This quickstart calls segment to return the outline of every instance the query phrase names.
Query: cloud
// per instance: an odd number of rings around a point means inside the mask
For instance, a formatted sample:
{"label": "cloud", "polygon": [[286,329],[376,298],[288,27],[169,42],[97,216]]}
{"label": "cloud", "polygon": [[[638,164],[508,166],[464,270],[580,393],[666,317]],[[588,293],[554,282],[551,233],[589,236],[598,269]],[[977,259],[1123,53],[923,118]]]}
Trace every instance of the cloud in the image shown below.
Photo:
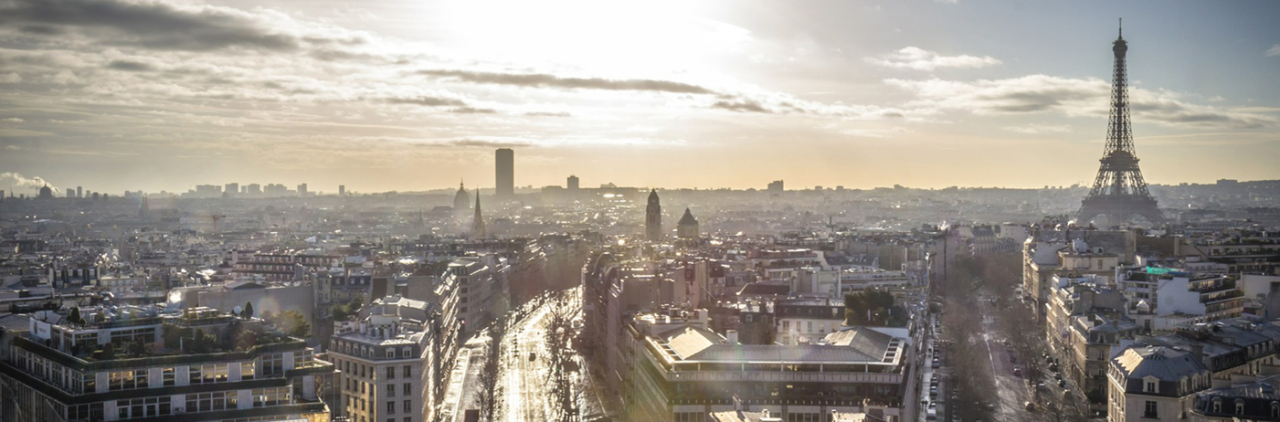
{"label": "cloud", "polygon": [[1265,55],[1269,57],[1274,56],[1280,56],[1280,44],[1275,44],[1277,45],[1273,45],[1270,49],[1265,52]]}
{"label": "cloud", "polygon": [[130,2],[115,0],[11,0],[0,5],[0,24],[15,23],[21,24],[24,32],[43,35],[59,35],[65,30],[77,30],[90,37],[103,37],[105,44],[134,46],[162,50],[206,51],[234,47],[279,51],[296,49],[300,43],[294,36],[271,31],[251,14],[231,8],[207,6],[180,6],[154,2]]}
{"label": "cloud", "polygon": [[942,56],[937,53],[912,46],[908,46],[895,52],[878,57],[870,57],[866,59],[867,62],[885,67],[929,71],[939,68],[978,68],[1002,64],[1000,60],[987,56],[980,57],[967,55],[951,56]]}
{"label": "cloud", "polygon": [[726,110],[742,112],[771,113],[771,111],[767,109],[758,102],[750,100],[737,99],[739,100],[722,101],[718,101],[712,104],[711,107]]}
{"label": "cloud", "polygon": [[[916,80],[887,79],[885,83],[915,92],[917,99],[908,103],[913,106],[966,111],[981,115],[991,115],[1045,112],[1060,112],[1070,116],[1105,116],[1109,111],[1110,84],[1097,78],[1083,79],[1062,78],[1044,75],[1031,75],[1022,77],[997,80],[981,80],[972,82],[952,81],[938,79]],[[1192,128],[1255,128],[1274,125],[1278,121],[1273,117],[1184,102],[1181,94],[1168,91],[1130,88],[1130,109],[1135,122],[1149,121],[1168,126]]]}
{"label": "cloud", "polygon": [[479,108],[467,106],[468,107],[460,107],[448,110],[452,113],[467,114],[496,114],[497,110],[490,108]]}
{"label": "cloud", "polygon": [[501,148],[511,148],[530,147],[534,145],[528,141],[520,140],[506,140],[475,138],[463,138],[431,143],[425,145],[432,146],[441,145],[445,146],[466,147]]}
{"label": "cloud", "polygon": [[415,97],[389,98],[384,101],[393,104],[412,104],[426,106],[466,106],[466,102],[459,99],[439,96],[419,96]]}
{"label": "cloud", "polygon": [[81,80],[72,72],[64,70],[54,75],[49,77],[49,82],[61,85],[76,84],[80,84]]}
{"label": "cloud", "polygon": [[542,117],[571,117],[572,114],[565,112],[557,112],[537,111],[532,112],[527,112],[523,114],[527,116]]}
{"label": "cloud", "polygon": [[437,77],[454,79],[474,83],[507,85],[527,87],[547,87],[556,88],[643,91],[695,94],[711,94],[715,92],[703,87],[680,82],[648,79],[616,79],[565,77],[548,74],[524,74],[487,72],[456,70],[421,70],[421,74]]}
{"label": "cloud", "polygon": [[22,77],[18,74],[14,72],[12,72],[5,74],[0,74],[0,83],[18,83],[22,81]]}
{"label": "cloud", "polygon": [[136,72],[144,72],[153,70],[152,66],[148,64],[139,62],[123,60],[114,60],[107,64],[107,68],[118,70]]}
{"label": "cloud", "polygon": [[1067,125],[1044,125],[1035,123],[1031,123],[1026,125],[1005,127],[1003,129],[1007,131],[1028,134],[1062,133],[1072,132],[1071,126]]}
{"label": "cloud", "polygon": [[16,123],[20,123],[24,122],[24,120],[20,118],[7,118],[0,120],[0,121]]}

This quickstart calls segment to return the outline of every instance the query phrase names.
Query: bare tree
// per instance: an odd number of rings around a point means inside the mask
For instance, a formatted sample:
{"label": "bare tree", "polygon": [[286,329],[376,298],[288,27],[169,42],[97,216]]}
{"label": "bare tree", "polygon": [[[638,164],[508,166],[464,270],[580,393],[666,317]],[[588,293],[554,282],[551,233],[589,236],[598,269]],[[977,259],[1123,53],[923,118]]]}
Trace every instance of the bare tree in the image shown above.
{"label": "bare tree", "polygon": [[475,392],[475,399],[480,408],[482,420],[493,421],[498,421],[503,404],[502,384],[500,382],[502,373],[501,360],[501,345],[504,339],[510,318],[504,318],[493,323],[489,328],[489,337],[485,345],[482,368],[478,376],[480,389]]}
{"label": "bare tree", "polygon": [[550,373],[549,379],[553,413],[551,420],[569,422],[577,419],[577,398],[574,393],[572,378],[568,367],[572,357],[569,343],[572,336],[571,320],[573,313],[573,306],[563,292],[558,292],[549,305],[549,313],[545,330],[545,345],[547,349],[547,362]]}

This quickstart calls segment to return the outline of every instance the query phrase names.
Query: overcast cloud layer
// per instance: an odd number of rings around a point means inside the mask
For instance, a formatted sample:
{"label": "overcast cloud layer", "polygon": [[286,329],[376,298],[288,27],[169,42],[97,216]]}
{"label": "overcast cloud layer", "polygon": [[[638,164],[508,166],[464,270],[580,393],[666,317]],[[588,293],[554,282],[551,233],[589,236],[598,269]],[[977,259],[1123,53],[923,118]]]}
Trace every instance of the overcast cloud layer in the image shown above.
{"label": "overcast cloud layer", "polygon": [[[492,185],[492,148],[516,147],[519,185],[558,184],[574,172],[588,185],[610,182],[633,185],[754,187],[781,177],[796,185],[879,186],[900,183],[917,186],[1070,184],[1090,178],[1100,151],[1110,95],[1110,29],[1044,40],[1070,39],[1069,47],[1051,53],[1012,37],[994,40],[989,31],[1035,39],[1040,32],[1002,24],[996,15],[983,27],[955,27],[990,12],[964,2],[806,4],[793,15],[775,13],[799,5],[728,2],[669,13],[666,4],[619,6],[554,1],[534,8],[519,2],[481,2],[470,6],[394,1],[358,8],[320,2],[271,1],[266,3],[124,0],[0,0],[0,174],[17,187],[95,185],[97,190],[185,190],[198,183],[308,183],[330,192],[340,183],[365,191],[443,189],[461,178]],[[1171,59],[1200,54],[1227,54],[1172,40],[1168,28],[1139,19],[1129,28],[1132,108],[1139,151],[1151,182],[1280,177],[1280,171],[1260,158],[1277,151],[1280,103],[1273,75],[1280,74],[1279,32],[1232,32],[1230,17],[1209,17],[1224,38],[1249,38],[1249,44],[1229,48],[1248,59],[1232,66],[1171,66]],[[1108,29],[1110,15],[1073,16],[1040,25],[1046,30],[1086,21]],[[1248,138],[1251,152],[1214,147],[1217,138],[1226,146]],[[1182,169],[1179,159],[1222,160]],[[524,19],[488,15],[496,6]],[[1004,157],[996,164],[973,167],[974,160]],[[901,19],[912,8],[923,10],[918,20]],[[827,14],[846,15],[855,22],[828,21]],[[1165,147],[1144,149],[1144,136]],[[930,176],[915,168],[950,169]]]}

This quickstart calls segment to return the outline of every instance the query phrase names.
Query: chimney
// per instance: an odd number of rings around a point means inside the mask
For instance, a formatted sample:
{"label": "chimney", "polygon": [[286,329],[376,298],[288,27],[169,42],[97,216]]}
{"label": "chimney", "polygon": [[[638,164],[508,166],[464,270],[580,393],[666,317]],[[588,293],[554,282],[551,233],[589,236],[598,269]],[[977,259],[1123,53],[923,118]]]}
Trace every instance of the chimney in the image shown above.
{"label": "chimney", "polygon": [[728,344],[735,345],[739,344],[738,332],[735,330],[727,330],[726,332]]}
{"label": "chimney", "polygon": [[1199,342],[1196,342],[1191,344],[1191,352],[1194,358],[1199,362],[1203,364],[1204,358],[1204,348],[1203,344]]}

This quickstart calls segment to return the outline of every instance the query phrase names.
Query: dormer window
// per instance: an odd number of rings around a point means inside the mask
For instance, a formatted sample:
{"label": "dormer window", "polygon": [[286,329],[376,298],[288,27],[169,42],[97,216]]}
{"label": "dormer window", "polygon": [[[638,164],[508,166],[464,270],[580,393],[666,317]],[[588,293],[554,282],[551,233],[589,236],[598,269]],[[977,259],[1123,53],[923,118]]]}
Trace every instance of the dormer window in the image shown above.
{"label": "dormer window", "polygon": [[1238,415],[1243,415],[1244,411],[1244,407],[1245,401],[1242,399],[1236,399],[1235,402],[1235,414]]}
{"label": "dormer window", "polygon": [[1280,418],[1280,402],[1273,401],[1270,405],[1270,414],[1272,419]]}
{"label": "dormer window", "polygon": [[1212,405],[1213,413],[1220,413],[1222,412],[1221,407],[1222,407],[1221,398],[1216,398],[1216,396],[1213,400]]}
{"label": "dormer window", "polygon": [[1144,389],[1143,391],[1147,393],[1157,393],[1157,386],[1156,382],[1150,381],[1145,381],[1144,385]]}

